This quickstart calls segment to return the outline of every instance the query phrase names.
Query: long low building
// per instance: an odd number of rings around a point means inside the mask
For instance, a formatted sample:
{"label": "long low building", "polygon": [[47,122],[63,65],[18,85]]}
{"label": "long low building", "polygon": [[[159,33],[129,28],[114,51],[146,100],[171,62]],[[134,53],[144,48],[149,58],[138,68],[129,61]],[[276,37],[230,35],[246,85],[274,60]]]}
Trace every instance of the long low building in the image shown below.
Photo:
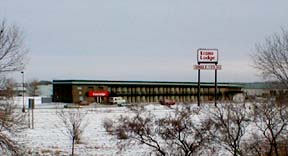
{"label": "long low building", "polygon": [[[172,99],[178,102],[197,102],[198,83],[194,82],[174,82],[152,81],[117,81],[95,80],[53,80],[53,101],[56,102],[75,103],[86,102],[90,103],[94,102],[101,103],[108,103],[108,98],[111,97],[120,96],[127,100],[127,102],[132,103],[148,103],[159,102],[160,99]],[[228,83],[217,83],[218,89],[217,94],[218,100],[232,100],[233,96],[238,93],[242,92],[241,90],[242,86],[238,84]],[[215,90],[214,83],[203,83],[202,81],[200,91],[201,97],[201,101],[214,101],[214,96]]]}

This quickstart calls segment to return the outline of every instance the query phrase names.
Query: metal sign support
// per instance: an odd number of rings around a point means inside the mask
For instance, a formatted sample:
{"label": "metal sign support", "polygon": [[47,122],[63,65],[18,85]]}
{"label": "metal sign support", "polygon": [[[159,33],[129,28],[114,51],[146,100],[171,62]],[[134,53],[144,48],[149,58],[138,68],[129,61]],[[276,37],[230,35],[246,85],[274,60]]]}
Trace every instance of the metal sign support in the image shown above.
{"label": "metal sign support", "polygon": [[[198,66],[193,66],[195,67],[193,68],[198,70],[198,84],[197,99],[197,103],[199,107],[200,105],[201,100],[200,97],[201,93],[200,93],[201,88],[200,79],[200,71],[201,69],[206,70],[215,70],[215,83],[214,98],[215,106],[217,106],[218,93],[217,78],[217,71],[218,69],[221,70],[221,66],[222,65],[218,66],[218,49],[199,49],[197,50]],[[215,66],[207,65],[201,66],[201,63],[211,64],[215,64]]]}
{"label": "metal sign support", "polygon": [[[217,69],[215,69],[215,90],[214,94],[215,106],[217,106]],[[217,65],[217,63],[214,64]]]}
{"label": "metal sign support", "polygon": [[[215,75],[214,90],[214,102],[215,106],[217,106],[217,102],[218,96],[217,97],[218,92],[217,79],[217,69],[215,69]],[[200,71],[200,69],[198,69],[198,82],[197,97],[197,103],[199,107],[200,105],[200,100],[201,102],[200,98],[201,92],[200,94],[201,90],[200,92],[201,88],[200,77],[201,76]]]}
{"label": "metal sign support", "polygon": [[[198,69],[198,89],[197,96],[198,106],[200,106],[200,69]],[[200,63],[197,64],[200,65]]]}

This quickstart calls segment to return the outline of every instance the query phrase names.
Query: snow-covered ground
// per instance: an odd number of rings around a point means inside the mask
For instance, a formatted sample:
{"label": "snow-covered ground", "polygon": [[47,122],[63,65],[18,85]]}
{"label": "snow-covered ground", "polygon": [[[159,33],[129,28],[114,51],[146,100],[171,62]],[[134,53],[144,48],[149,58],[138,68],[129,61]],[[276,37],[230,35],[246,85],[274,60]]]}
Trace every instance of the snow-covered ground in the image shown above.
{"label": "snow-covered ground", "polygon": [[[69,155],[71,152],[71,142],[67,136],[63,132],[65,128],[61,126],[61,122],[59,118],[55,112],[63,110],[63,104],[57,104],[42,104],[36,105],[36,109],[34,109],[34,129],[28,129],[22,132],[18,139],[27,146],[27,150],[32,151],[32,155]],[[123,152],[119,153],[118,151],[116,138],[110,135],[108,135],[103,126],[103,122],[105,118],[115,119],[121,115],[129,115],[129,113],[132,113],[128,108],[124,107],[96,107],[79,109],[84,112],[88,112],[85,118],[88,124],[83,135],[83,143],[75,145],[75,154],[81,156],[99,156],[122,155],[146,155],[147,149],[145,151],[145,147],[134,147]],[[164,115],[171,111],[168,107],[162,106],[158,104],[149,104],[145,106],[145,109],[149,110],[158,115]],[[72,109],[64,109],[67,110],[74,110]]]}
{"label": "snow-covered ground", "polygon": [[[149,150],[147,146],[143,145],[134,145],[128,148],[124,151],[119,152],[117,146],[118,141],[115,136],[112,136],[108,134],[103,126],[103,122],[106,118],[114,120],[122,115],[133,115],[130,109],[125,107],[109,106],[111,107],[105,106],[93,105],[90,107],[85,107],[80,109],[83,113],[86,112],[85,120],[88,124],[83,134],[82,143],[75,146],[75,155],[80,156],[115,156],[121,155],[125,156],[144,155],[149,155]],[[56,113],[62,110],[69,111],[76,109],[64,109],[64,105],[63,103],[48,103],[46,104],[36,104],[34,111],[34,129],[27,129],[22,132],[17,139],[22,143],[26,145],[27,149],[31,155],[50,156],[58,155],[61,156],[67,156],[71,154],[71,140],[63,132],[66,128],[62,126],[62,122],[59,118]],[[159,117],[163,117],[169,114],[174,109],[157,104],[145,104],[144,106],[145,110],[149,111]],[[208,110],[214,104],[207,104],[205,105],[201,105],[202,109],[202,113],[194,116],[193,120],[197,122],[202,122],[200,120],[209,116]],[[196,104],[188,104],[196,111],[199,109]],[[221,151],[217,154],[224,155],[229,155],[226,150]],[[248,127],[248,132],[255,128],[252,127]],[[19,105],[21,109],[21,103]],[[171,107],[176,107],[175,105]]]}

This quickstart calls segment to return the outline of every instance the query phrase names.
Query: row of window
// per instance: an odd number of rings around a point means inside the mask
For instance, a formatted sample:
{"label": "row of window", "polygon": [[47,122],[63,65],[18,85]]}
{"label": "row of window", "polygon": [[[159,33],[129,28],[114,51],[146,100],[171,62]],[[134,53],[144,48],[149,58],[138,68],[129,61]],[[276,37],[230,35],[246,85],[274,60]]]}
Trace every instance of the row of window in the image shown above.
{"label": "row of window", "polygon": [[[147,95],[152,94],[150,95],[157,94],[171,94],[169,95],[178,94],[195,94],[198,92],[197,88],[160,88],[139,88],[141,87],[133,88],[126,88],[119,87],[115,88],[111,88],[110,91],[117,94],[136,94],[140,95],[142,94]],[[205,94],[214,93],[214,88],[201,88],[201,93]]]}

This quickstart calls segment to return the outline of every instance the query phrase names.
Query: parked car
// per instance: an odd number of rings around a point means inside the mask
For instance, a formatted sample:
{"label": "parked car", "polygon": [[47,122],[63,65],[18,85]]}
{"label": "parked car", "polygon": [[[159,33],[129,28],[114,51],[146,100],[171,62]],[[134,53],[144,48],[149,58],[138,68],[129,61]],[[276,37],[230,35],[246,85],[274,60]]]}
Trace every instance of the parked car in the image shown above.
{"label": "parked car", "polygon": [[114,104],[118,104],[116,105],[123,104],[127,103],[126,100],[121,97],[110,97],[109,99],[109,103]]}
{"label": "parked car", "polygon": [[176,101],[175,100],[167,99],[162,99],[158,102],[162,105],[168,105],[168,106],[176,104]]}

